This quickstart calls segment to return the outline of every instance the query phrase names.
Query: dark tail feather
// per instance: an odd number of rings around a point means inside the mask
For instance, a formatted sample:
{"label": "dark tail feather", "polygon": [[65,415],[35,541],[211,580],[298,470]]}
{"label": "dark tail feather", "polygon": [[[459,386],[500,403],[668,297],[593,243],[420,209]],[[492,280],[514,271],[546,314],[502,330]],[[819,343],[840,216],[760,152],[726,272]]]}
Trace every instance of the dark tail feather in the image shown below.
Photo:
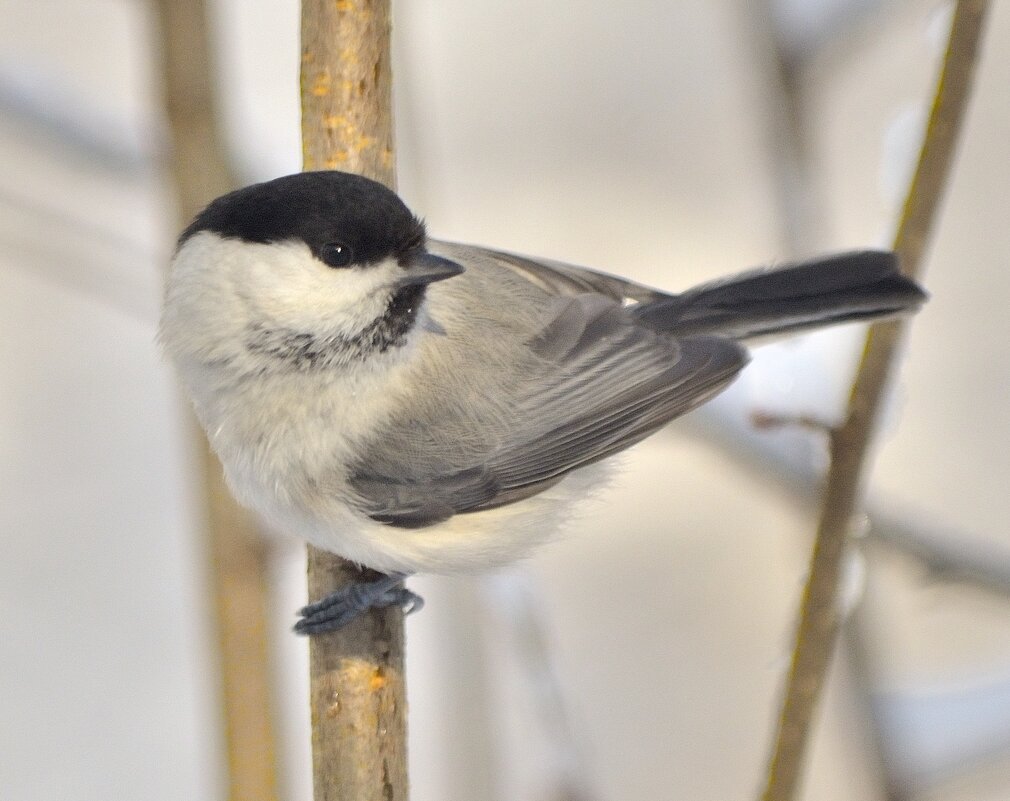
{"label": "dark tail feather", "polygon": [[926,294],[916,283],[900,274],[895,254],[883,251],[860,251],[840,254],[774,269],[751,272],[694,288],[686,293],[635,307],[634,312],[648,326],[680,336],[721,335],[737,339],[779,333],[886,316],[913,309],[926,300]]}

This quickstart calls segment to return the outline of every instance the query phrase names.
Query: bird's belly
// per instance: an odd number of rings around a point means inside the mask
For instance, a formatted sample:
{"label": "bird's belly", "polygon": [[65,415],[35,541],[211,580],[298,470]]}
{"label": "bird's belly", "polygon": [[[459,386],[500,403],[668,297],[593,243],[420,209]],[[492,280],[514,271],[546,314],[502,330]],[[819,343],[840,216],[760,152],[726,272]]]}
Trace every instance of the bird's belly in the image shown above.
{"label": "bird's belly", "polygon": [[255,506],[275,529],[302,538],[317,547],[337,554],[356,563],[384,572],[453,574],[479,572],[507,564],[524,557],[555,534],[570,519],[576,515],[588,496],[607,482],[610,472],[605,462],[576,472],[539,494],[513,504],[472,513],[458,514],[447,520],[424,528],[399,528],[379,523],[356,511],[351,503],[334,496],[297,499],[262,486],[249,488],[258,500]]}
{"label": "bird's belly", "polygon": [[295,381],[269,391],[270,403],[265,403],[262,385],[254,397],[233,397],[220,407],[222,415],[202,421],[224,465],[228,482],[240,503],[259,513],[274,531],[296,537],[362,565],[385,572],[470,573],[506,564],[522,557],[552,536],[582,505],[586,497],[607,483],[610,459],[576,471],[539,494],[513,504],[472,513],[456,515],[441,523],[416,529],[394,527],[374,521],[360,511],[346,479],[346,464],[353,464],[357,438],[375,430],[394,407],[395,399],[390,393],[372,393],[369,386],[321,388],[317,382],[302,387]]}

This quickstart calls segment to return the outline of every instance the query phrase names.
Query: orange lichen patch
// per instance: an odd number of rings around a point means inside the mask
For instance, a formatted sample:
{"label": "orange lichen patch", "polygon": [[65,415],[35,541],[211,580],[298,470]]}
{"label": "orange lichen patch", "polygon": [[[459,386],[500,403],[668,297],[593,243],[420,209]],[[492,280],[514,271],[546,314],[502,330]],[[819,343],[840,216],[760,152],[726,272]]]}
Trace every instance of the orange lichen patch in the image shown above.
{"label": "orange lichen patch", "polygon": [[323,124],[326,129],[331,130],[342,127],[345,128],[351,127],[346,117],[342,115],[328,114],[323,117]]}
{"label": "orange lichen patch", "polygon": [[317,73],[309,91],[313,96],[320,97],[327,95],[330,91],[332,82],[331,77],[328,71],[324,70]]}
{"label": "orange lichen patch", "polygon": [[376,670],[369,681],[369,689],[374,692],[382,689],[387,686],[388,681],[384,674],[380,670]]}
{"label": "orange lichen patch", "polygon": [[338,693],[334,691],[330,694],[329,702],[326,707],[325,714],[328,718],[333,718],[340,714],[341,708],[340,698]]}
{"label": "orange lichen patch", "polygon": [[334,169],[340,166],[345,165],[349,158],[349,155],[347,151],[342,150],[336,152],[329,158],[325,160],[324,165],[326,169]]}
{"label": "orange lichen patch", "polygon": [[335,6],[338,12],[346,12],[350,11],[354,9],[354,4],[353,0],[336,0]]}

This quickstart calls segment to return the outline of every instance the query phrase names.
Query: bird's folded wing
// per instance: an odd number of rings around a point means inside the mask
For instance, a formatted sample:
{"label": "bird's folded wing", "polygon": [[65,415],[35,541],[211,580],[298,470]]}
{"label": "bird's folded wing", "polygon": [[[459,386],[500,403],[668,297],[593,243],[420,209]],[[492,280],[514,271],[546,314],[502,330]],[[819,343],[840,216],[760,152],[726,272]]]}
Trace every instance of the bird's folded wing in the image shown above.
{"label": "bird's folded wing", "polygon": [[547,259],[529,257],[502,251],[467,245],[463,246],[429,240],[429,246],[437,251],[440,244],[454,249],[453,255],[458,255],[458,251],[472,251],[540,286],[552,294],[568,296],[592,293],[603,295],[619,302],[631,301],[646,303],[668,298],[668,294],[623,278],[587,268]]}
{"label": "bird's folded wing", "polygon": [[[421,457],[412,457],[413,463],[378,475],[359,469],[350,481],[372,518],[396,526],[422,527],[457,514],[495,507],[529,497],[564,477],[566,473],[609,456],[646,437],[672,419],[699,405],[729,383],[747,360],[743,349],[731,341],[705,336],[678,341],[636,323],[619,302],[597,293],[559,298],[557,312],[549,324],[526,345],[526,369],[514,387],[512,426],[480,458],[456,471],[427,471]],[[397,451],[396,429],[384,433],[382,447],[386,453]]]}

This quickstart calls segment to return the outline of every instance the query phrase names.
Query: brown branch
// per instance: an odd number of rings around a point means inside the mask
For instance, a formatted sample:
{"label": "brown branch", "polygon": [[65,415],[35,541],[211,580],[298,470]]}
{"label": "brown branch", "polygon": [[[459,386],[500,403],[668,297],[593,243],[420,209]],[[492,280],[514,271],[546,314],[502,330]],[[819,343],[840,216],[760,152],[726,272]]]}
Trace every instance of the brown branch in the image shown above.
{"label": "brown branch", "polygon": [[[275,730],[271,706],[271,673],[266,621],[268,601],[267,574],[267,550],[248,514],[237,505],[225,485],[223,472],[205,437],[193,426],[199,441],[204,494],[206,534],[210,549],[210,573],[216,622],[224,739],[228,770],[228,797],[234,801],[273,801],[278,797]],[[205,5],[203,0],[160,0],[157,5],[160,14],[164,97],[172,141],[171,175],[174,180],[180,219],[189,220],[212,199],[234,187],[216,125]]]}
{"label": "brown branch", "polygon": [[302,62],[301,79],[303,158],[304,170],[337,169],[364,175],[395,189],[391,95],[390,36],[391,15],[389,0],[337,0],[327,3],[320,0],[304,0],[302,4]]}
{"label": "brown branch", "polygon": [[[830,437],[831,460],[809,578],[804,593],[795,647],[764,795],[765,801],[789,801],[795,797],[810,727],[838,631],[838,581],[846,539],[860,504],[865,461],[881,404],[907,324],[901,322],[888,322],[871,327],[850,398],[847,419]],[[960,0],[956,7],[946,56],[917,168],[903,211],[894,244],[906,273],[913,276],[921,273],[922,259],[950,169],[969,94],[984,19],[988,4],[985,0]]]}
{"label": "brown branch", "polygon": [[[268,594],[266,582],[267,553],[248,514],[236,504],[225,485],[222,468],[197,426],[192,427],[199,439],[206,519],[206,534],[210,550],[210,576],[216,616],[221,699],[228,770],[228,797],[234,801],[272,801],[277,798],[276,739],[271,712],[271,674],[265,623]],[[188,220],[215,197],[234,187],[216,125],[204,0],[159,0],[164,102],[168,119],[172,148],[170,171],[175,187],[180,219]]]}
{"label": "brown branch", "polygon": [[[317,801],[406,801],[408,794],[406,755],[406,712],[402,610],[392,607],[372,611],[337,631],[312,637],[310,645],[310,701],[311,705],[314,796]],[[304,169],[339,169],[366,175],[395,189],[392,131],[389,0],[302,0],[301,92]],[[309,599],[316,600],[361,577],[357,568],[333,555],[310,547],[308,567]]]}

